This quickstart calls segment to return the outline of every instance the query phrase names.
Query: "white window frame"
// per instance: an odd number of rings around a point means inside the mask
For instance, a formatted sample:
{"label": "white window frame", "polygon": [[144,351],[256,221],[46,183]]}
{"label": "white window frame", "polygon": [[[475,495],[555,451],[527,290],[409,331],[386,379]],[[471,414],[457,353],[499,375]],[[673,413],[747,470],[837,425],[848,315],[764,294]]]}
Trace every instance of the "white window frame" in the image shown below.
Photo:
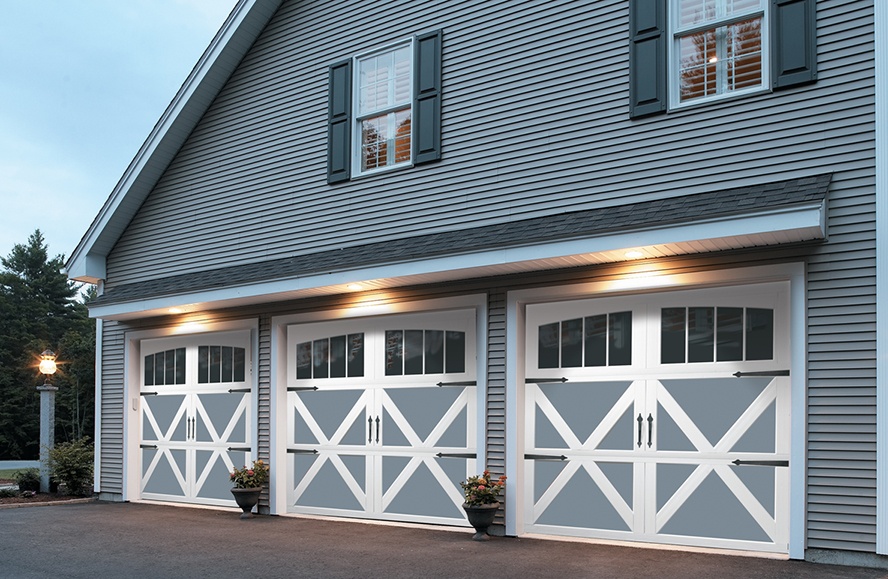
{"label": "white window frame", "polygon": [[[679,22],[681,0],[669,0],[668,9],[668,27],[669,31],[668,48],[669,97],[670,109],[677,109],[729,99],[770,90],[770,45],[771,41],[770,36],[769,0],[761,0],[758,7],[728,16],[724,15],[725,3],[732,0],[716,0],[719,15],[716,19],[690,26],[680,27]],[[761,17],[761,85],[735,90],[723,90],[716,94],[693,99],[685,102],[681,102],[680,62],[680,38],[692,33],[722,27],[749,19],[753,17]],[[719,58],[724,63],[724,56]],[[722,83],[724,79],[716,81]]]}
{"label": "white window frame", "polygon": [[[353,136],[351,145],[352,157],[352,178],[360,177],[413,166],[413,145],[415,137],[413,103],[414,99],[415,55],[415,38],[412,36],[375,49],[355,55],[352,59],[352,100]],[[408,47],[410,58],[410,89],[406,108],[403,103],[381,108],[361,114],[360,62],[369,58],[392,52],[403,47]],[[408,109],[411,115],[410,134],[410,156],[409,161],[393,162],[384,166],[362,171],[362,154],[363,136],[361,128],[363,120],[383,115],[387,115]],[[389,142],[389,148],[393,159],[395,149],[393,137]],[[396,135],[396,127],[389,126],[390,134]],[[394,125],[390,117],[389,124]]]}

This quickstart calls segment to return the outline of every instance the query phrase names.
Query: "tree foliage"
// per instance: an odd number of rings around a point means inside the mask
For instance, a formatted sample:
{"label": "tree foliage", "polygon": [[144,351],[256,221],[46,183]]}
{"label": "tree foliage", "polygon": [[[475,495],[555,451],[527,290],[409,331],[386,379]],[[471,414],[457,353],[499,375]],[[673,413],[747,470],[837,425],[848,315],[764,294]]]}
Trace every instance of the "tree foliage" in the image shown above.
{"label": "tree foliage", "polygon": [[38,229],[28,239],[27,243],[15,245],[8,256],[0,259],[0,392],[0,459],[35,459],[39,454],[39,395],[35,388],[43,380],[37,369],[40,353],[48,348],[58,355],[59,370],[52,378],[52,383],[59,388],[56,397],[56,441],[75,440],[92,433],[94,422],[94,395],[95,323],[89,319],[85,303],[91,295],[81,295],[79,286],[69,281],[61,271],[65,260],[62,255],[50,258],[42,233]]}

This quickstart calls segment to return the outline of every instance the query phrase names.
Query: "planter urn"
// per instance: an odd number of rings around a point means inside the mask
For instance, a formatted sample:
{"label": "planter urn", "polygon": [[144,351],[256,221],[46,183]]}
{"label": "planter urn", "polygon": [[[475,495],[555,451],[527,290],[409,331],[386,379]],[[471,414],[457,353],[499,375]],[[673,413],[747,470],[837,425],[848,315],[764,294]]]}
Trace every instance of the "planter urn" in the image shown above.
{"label": "planter urn", "polygon": [[465,511],[469,522],[476,531],[472,539],[476,541],[485,541],[489,539],[488,530],[493,521],[500,504],[499,502],[495,502],[481,505],[470,505],[464,502],[463,507]]}
{"label": "planter urn", "polygon": [[231,491],[237,504],[242,510],[241,519],[248,519],[253,518],[252,510],[258,503],[262,488],[256,487],[254,488],[232,488]]}

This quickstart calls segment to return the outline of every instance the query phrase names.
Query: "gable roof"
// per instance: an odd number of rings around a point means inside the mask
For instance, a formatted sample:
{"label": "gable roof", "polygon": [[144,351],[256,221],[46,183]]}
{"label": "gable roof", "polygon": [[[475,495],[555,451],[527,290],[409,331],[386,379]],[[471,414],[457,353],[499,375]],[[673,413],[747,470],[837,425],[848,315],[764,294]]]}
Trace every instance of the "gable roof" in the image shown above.
{"label": "gable roof", "polygon": [[236,5],[156,124],[67,261],[65,271],[70,279],[96,284],[105,277],[105,259],[167,167],[281,4],[283,0],[240,0]]}
{"label": "gable roof", "polygon": [[[170,296],[180,304],[204,298],[221,289],[241,288],[234,297],[213,299],[216,308],[249,302],[252,293],[262,300],[281,300],[340,291],[345,278],[331,279],[344,271],[351,281],[367,280],[368,271],[391,265],[406,266],[412,273],[384,282],[392,285],[432,281],[410,265],[439,258],[449,260],[448,269],[430,270],[426,274],[440,280],[626,260],[623,248],[645,246],[664,254],[684,254],[824,239],[825,231],[825,203],[832,174],[814,176],[590,210],[578,211],[493,225],[413,237],[184,274],[112,287],[89,305],[93,316],[114,317],[157,309]],[[507,252],[513,249],[520,257],[498,257],[485,267],[474,258],[486,252]],[[546,244],[559,244],[579,242],[545,251]],[[608,240],[606,246],[594,243],[598,240]],[[627,237],[636,242],[624,245]]]}

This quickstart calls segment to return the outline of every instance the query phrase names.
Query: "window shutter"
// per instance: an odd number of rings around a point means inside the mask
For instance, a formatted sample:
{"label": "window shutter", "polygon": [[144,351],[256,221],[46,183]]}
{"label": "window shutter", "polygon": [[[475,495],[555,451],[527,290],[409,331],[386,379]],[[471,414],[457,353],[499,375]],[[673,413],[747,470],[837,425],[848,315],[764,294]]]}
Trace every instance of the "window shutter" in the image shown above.
{"label": "window shutter", "polygon": [[629,57],[630,105],[630,117],[635,118],[665,112],[667,108],[666,84],[667,80],[667,41],[666,0],[629,0],[630,51]]}
{"label": "window shutter", "polygon": [[330,65],[329,72],[328,115],[328,140],[327,183],[332,184],[350,180],[351,152],[350,148],[351,126],[351,59]]}
{"label": "window shutter", "polygon": [[413,111],[414,135],[413,146],[414,164],[418,164],[441,160],[441,92],[442,79],[441,66],[442,30],[436,30],[416,37],[414,61],[415,65],[414,80],[414,107]]}
{"label": "window shutter", "polygon": [[816,81],[816,23],[815,0],[772,0],[771,24],[772,60],[772,88],[780,89]]}

